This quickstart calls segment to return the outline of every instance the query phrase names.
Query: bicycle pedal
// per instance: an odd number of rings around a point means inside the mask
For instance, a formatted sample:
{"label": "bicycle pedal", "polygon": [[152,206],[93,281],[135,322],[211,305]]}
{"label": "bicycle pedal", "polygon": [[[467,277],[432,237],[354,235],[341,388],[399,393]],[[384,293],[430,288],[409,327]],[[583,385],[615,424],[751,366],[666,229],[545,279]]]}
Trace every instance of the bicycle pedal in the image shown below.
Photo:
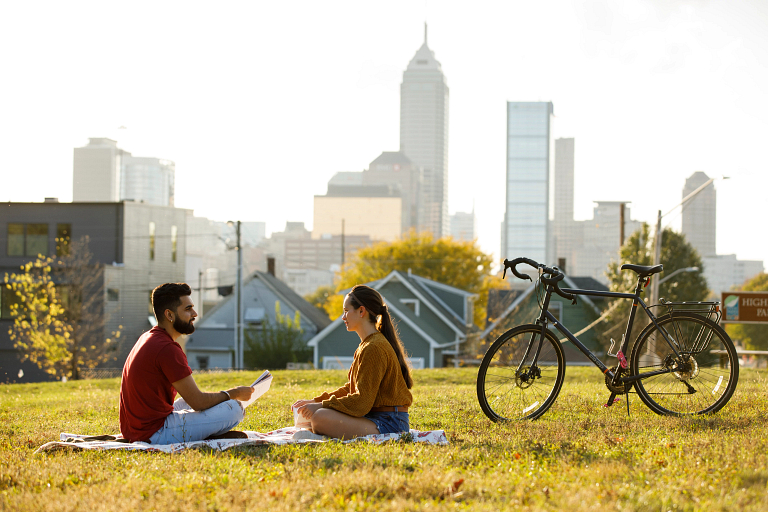
{"label": "bicycle pedal", "polygon": [[603,404],[603,407],[607,408],[612,406],[617,403],[622,399],[618,398],[614,398],[613,401],[610,401],[605,404]]}

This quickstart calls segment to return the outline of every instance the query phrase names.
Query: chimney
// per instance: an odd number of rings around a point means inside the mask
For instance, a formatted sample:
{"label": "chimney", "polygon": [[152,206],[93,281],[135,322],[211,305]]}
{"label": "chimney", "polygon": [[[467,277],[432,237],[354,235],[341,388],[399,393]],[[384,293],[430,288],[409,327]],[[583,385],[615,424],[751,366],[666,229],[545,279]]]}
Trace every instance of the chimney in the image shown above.
{"label": "chimney", "polygon": [[275,258],[273,257],[268,257],[267,260],[267,272],[273,276],[275,276]]}

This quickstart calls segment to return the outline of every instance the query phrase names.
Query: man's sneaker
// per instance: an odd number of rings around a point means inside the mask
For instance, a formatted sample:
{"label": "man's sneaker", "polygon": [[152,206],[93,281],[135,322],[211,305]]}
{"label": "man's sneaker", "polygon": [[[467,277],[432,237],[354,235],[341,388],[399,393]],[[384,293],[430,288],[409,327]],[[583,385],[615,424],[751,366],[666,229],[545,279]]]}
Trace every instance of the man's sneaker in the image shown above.
{"label": "man's sneaker", "polygon": [[293,440],[309,440],[324,441],[329,439],[328,437],[321,435],[316,434],[309,430],[303,429],[294,433],[292,437]]}

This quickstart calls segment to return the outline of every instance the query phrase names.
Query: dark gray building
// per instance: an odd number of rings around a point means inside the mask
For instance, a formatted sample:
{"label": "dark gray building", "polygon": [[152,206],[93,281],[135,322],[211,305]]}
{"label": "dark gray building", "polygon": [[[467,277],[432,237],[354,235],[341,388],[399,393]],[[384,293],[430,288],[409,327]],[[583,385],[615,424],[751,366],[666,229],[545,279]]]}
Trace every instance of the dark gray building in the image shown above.
{"label": "dark gray building", "polygon": [[[161,283],[183,281],[185,273],[186,220],[192,211],[131,202],[109,203],[60,203],[52,201],[43,203],[0,203],[0,278],[19,272],[22,265],[37,258],[37,254],[56,256],[62,253],[61,240],[77,241],[88,236],[88,247],[93,256],[91,262],[99,271],[103,280],[100,292],[103,296],[96,302],[97,314],[105,315],[104,339],[120,331],[117,359],[112,361],[107,366],[121,368],[128,352],[142,332],[150,328],[151,309],[150,304],[151,290]],[[11,342],[8,331],[12,323],[9,306],[13,298],[4,286],[0,299],[0,382],[48,380],[49,376],[33,365],[20,362],[20,355]],[[19,378],[19,370],[23,370],[23,378]]]}

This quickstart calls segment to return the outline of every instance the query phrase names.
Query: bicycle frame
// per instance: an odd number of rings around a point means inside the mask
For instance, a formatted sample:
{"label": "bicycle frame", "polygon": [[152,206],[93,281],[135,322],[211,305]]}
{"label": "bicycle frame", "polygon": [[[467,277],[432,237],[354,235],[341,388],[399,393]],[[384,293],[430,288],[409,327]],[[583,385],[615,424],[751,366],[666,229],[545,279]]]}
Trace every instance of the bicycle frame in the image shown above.
{"label": "bicycle frame", "polygon": [[[620,350],[623,354],[627,353],[638,304],[642,307],[649,319],[654,324],[676,356],[680,356],[678,349],[666,330],[659,326],[657,319],[648,306],[641,297],[642,288],[649,278],[640,278],[638,282],[634,293],[608,292],[593,290],[573,289],[563,288],[562,291],[573,295],[578,295],[627,299],[632,299],[632,306]],[[536,366],[544,338],[544,331],[549,321],[560,332],[596,366],[611,379],[615,379],[616,375],[548,311],[550,299],[555,287],[551,285],[545,285],[546,293],[540,316],[536,321],[542,328],[541,337],[532,364]],[[671,369],[666,368],[660,370],[622,377],[616,383],[626,383],[666,373],[671,373]],[[521,367],[530,354],[530,343],[521,361]]]}

